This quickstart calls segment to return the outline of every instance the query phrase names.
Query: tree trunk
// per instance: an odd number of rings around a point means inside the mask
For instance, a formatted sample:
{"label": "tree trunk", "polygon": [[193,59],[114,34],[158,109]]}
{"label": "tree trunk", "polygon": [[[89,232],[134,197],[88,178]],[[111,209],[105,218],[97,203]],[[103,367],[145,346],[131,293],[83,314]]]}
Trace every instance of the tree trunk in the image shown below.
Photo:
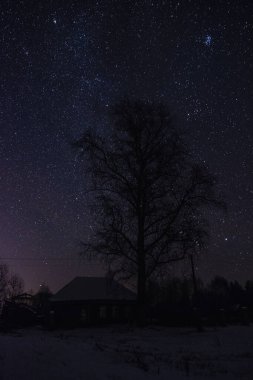
{"label": "tree trunk", "polygon": [[139,257],[138,264],[138,268],[137,289],[137,321],[139,325],[143,325],[145,322],[145,314],[146,294],[146,283],[145,264],[145,260],[144,251],[139,251],[141,252],[138,252]]}
{"label": "tree trunk", "polygon": [[[139,205],[138,220],[138,267],[137,290],[137,300],[138,304],[137,309],[137,323],[142,326],[145,322],[145,315],[146,293],[146,263],[145,259],[144,236],[144,219],[143,200],[141,199]],[[141,192],[141,198],[143,194]]]}

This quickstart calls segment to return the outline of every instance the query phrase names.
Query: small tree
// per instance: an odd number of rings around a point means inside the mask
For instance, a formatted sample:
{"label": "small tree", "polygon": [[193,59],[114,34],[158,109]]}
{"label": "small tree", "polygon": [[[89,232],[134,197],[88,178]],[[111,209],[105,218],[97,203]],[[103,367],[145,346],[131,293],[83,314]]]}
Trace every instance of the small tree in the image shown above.
{"label": "small tree", "polygon": [[90,175],[91,191],[95,192],[96,221],[94,227],[94,236],[88,242],[84,242],[85,253],[99,255],[117,273],[123,273],[126,278],[135,277],[137,284],[137,292],[140,311],[145,302],[146,284],[148,279],[166,272],[171,262],[181,260],[190,252],[196,253],[203,247],[207,233],[203,207],[218,207],[222,205],[216,194],[216,180],[209,173],[206,167],[200,166],[193,162],[182,140],[182,136],[174,127],[171,116],[164,105],[146,102],[124,101],[113,107],[111,129],[99,135],[89,131],[74,144],[81,152],[85,160],[86,168],[86,176]]}
{"label": "small tree", "polygon": [[7,265],[3,264],[0,264],[0,301],[6,297],[7,295],[8,281],[9,271]]}
{"label": "small tree", "polygon": [[9,297],[11,298],[19,295],[23,293],[24,291],[24,282],[22,278],[18,275],[16,274],[14,274],[10,276],[8,283],[8,289]]}
{"label": "small tree", "polygon": [[44,315],[45,315],[48,310],[49,306],[49,300],[52,295],[52,293],[49,287],[49,286],[44,283],[40,286],[40,287],[37,293],[35,294],[33,298],[35,307],[38,311],[40,313]]}
{"label": "small tree", "polygon": [[0,264],[0,300],[2,300],[6,298],[11,298],[20,294],[24,291],[24,282],[22,278],[18,275],[16,274],[10,273],[8,266],[5,264]]}

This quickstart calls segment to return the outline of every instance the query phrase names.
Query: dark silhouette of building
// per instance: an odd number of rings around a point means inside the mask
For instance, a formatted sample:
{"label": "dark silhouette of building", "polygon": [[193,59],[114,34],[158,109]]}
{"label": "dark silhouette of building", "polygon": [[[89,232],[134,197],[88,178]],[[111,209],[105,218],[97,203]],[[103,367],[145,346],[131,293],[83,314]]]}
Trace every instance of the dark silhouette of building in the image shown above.
{"label": "dark silhouette of building", "polygon": [[2,306],[0,316],[0,320],[4,327],[21,327],[33,325],[37,322],[37,315],[36,310],[33,306],[33,296],[27,293],[23,293],[9,299],[5,299],[2,303]]}
{"label": "dark silhouette of building", "polygon": [[76,277],[53,296],[50,301],[50,323],[57,327],[58,326],[69,325],[76,326],[92,324],[97,324],[115,322],[127,322],[132,320],[134,316],[136,304],[136,294],[114,280],[104,277]]}

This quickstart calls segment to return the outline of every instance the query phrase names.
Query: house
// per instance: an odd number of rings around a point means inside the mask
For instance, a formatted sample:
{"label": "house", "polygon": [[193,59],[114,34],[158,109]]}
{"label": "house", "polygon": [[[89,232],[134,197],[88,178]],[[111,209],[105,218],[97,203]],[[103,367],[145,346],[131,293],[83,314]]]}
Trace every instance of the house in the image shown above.
{"label": "house", "polygon": [[50,323],[59,326],[67,325],[76,326],[91,324],[97,324],[115,322],[126,322],[132,320],[134,315],[136,304],[136,294],[114,280],[103,277],[77,277],[56,293],[50,300]]}
{"label": "house", "polygon": [[10,326],[21,327],[33,325],[37,322],[37,316],[36,311],[33,307],[33,296],[27,293],[24,293],[19,295],[15,296],[10,299],[5,299],[2,303],[2,307],[0,307],[0,314],[1,322],[6,326]]}

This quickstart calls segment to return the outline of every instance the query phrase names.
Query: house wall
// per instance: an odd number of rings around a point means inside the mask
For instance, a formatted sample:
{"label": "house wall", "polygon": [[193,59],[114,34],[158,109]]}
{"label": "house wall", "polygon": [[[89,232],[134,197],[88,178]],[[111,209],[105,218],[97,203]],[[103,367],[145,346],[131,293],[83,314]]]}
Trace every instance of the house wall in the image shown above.
{"label": "house wall", "polygon": [[135,307],[135,303],[105,303],[69,302],[51,302],[50,312],[51,324],[53,324],[57,327],[58,326],[84,326],[88,325],[112,323],[128,322],[132,320],[134,316]]}

